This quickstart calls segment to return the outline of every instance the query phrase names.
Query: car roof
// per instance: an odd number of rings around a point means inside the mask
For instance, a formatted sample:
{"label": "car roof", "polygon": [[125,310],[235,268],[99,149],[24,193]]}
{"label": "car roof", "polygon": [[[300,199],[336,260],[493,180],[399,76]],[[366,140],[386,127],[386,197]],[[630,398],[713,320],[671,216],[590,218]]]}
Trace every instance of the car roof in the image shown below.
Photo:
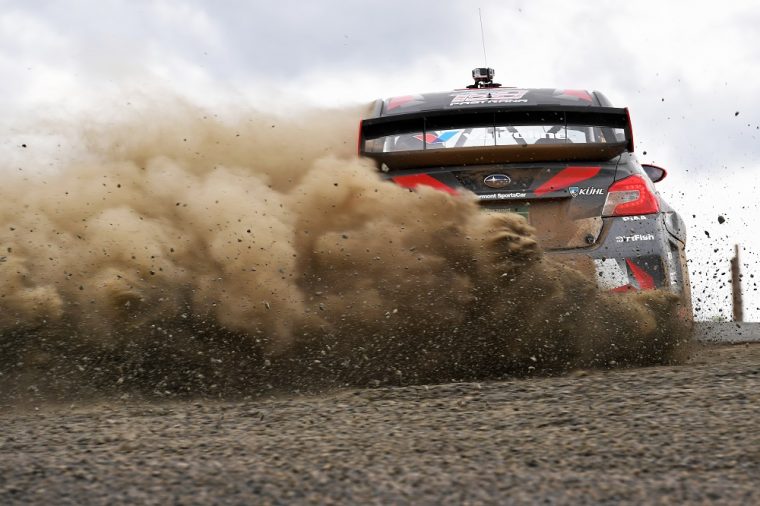
{"label": "car roof", "polygon": [[481,110],[490,106],[496,108],[508,106],[512,109],[520,106],[553,105],[594,106],[610,106],[609,101],[600,92],[573,89],[535,88],[486,87],[454,90],[450,91],[400,96],[379,100],[375,110],[375,116],[380,117],[439,110],[464,110],[476,106]]}

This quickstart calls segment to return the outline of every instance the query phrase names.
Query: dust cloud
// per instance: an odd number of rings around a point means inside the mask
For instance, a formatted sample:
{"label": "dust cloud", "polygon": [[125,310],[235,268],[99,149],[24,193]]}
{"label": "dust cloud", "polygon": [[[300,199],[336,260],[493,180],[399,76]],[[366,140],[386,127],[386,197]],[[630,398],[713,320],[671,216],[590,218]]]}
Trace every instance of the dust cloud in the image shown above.
{"label": "dust cloud", "polygon": [[556,373],[574,368],[678,362],[687,352],[688,332],[676,316],[679,302],[674,295],[659,292],[614,294],[599,292],[594,280],[542,254],[530,228],[520,216],[484,213],[473,199],[424,188],[412,192],[380,180],[369,161],[356,159],[356,129],[362,108],[308,111],[291,120],[246,110],[221,117],[185,103],[170,101],[139,108],[113,121],[79,118],[67,125],[77,155],[54,157],[29,142],[4,164],[0,214],[0,400],[65,399],[91,395],[253,395],[279,389],[314,390],[331,386],[395,384],[487,378],[508,374]]}

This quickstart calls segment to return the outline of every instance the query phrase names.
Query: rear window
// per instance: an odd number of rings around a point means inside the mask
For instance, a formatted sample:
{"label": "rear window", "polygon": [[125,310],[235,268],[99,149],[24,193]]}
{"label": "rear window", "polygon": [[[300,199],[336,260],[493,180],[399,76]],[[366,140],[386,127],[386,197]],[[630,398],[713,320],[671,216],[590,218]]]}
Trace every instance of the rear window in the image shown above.
{"label": "rear window", "polygon": [[621,128],[561,124],[549,125],[545,124],[539,125],[484,126],[455,129],[405,133],[390,135],[368,140],[365,147],[366,151],[376,153],[455,148],[524,145],[559,144],[595,144],[618,143],[625,141],[625,131]]}

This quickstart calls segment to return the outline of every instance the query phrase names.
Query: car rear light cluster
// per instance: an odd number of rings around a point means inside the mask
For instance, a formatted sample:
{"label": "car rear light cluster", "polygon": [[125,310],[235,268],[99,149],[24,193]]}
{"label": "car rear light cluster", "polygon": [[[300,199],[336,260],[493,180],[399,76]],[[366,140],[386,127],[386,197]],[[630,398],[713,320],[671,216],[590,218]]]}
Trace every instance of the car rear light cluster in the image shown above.
{"label": "car rear light cluster", "polygon": [[609,188],[607,197],[603,211],[603,216],[623,216],[640,215],[657,213],[660,205],[650,182],[640,175],[632,175],[616,182]]}

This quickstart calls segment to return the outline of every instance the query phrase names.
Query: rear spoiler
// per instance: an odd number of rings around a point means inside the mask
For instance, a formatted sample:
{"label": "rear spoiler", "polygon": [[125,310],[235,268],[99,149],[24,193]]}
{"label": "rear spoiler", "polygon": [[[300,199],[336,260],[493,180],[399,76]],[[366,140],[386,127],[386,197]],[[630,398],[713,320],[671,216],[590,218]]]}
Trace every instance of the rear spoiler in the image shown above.
{"label": "rear spoiler", "polygon": [[[606,161],[626,151],[632,152],[634,148],[632,128],[628,109],[596,106],[577,106],[539,105],[537,106],[475,107],[466,109],[426,111],[365,119],[360,123],[359,142],[359,154],[373,159],[381,166],[386,165],[390,170],[416,167],[519,162],[571,161]],[[473,147],[459,147],[442,149],[387,152],[367,151],[367,141],[391,135],[421,132],[424,137],[427,132],[462,128],[507,125],[582,125],[624,129],[624,141],[594,144],[543,144]]]}

